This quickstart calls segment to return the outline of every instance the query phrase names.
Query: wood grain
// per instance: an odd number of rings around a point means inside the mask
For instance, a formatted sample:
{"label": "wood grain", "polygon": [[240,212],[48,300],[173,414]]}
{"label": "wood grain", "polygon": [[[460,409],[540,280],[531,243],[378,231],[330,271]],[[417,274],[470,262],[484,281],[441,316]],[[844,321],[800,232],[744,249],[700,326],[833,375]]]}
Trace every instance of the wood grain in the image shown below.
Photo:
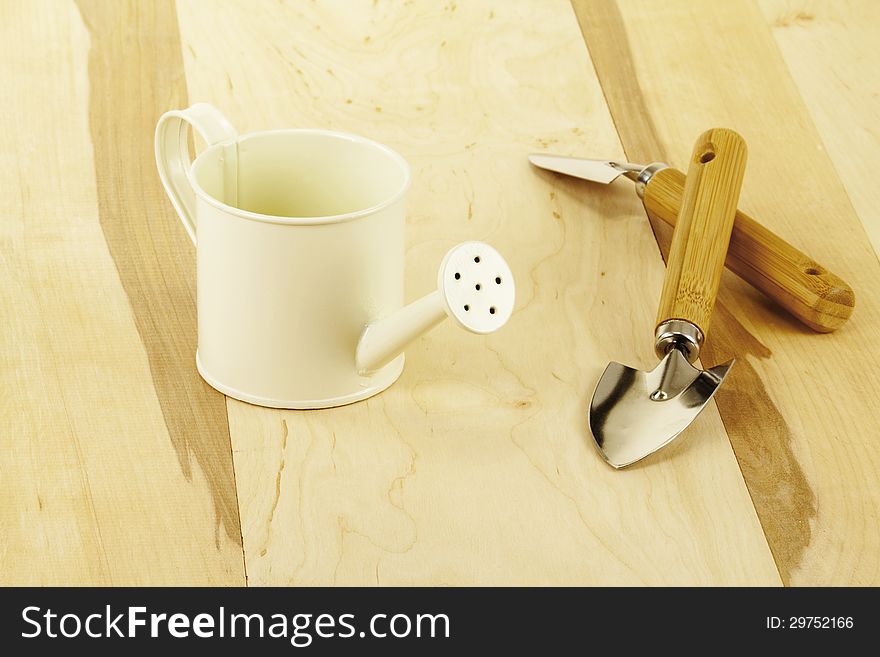
{"label": "wood grain", "polygon": [[[741,211],[737,211],[726,260],[726,266],[816,332],[832,332],[845,324],[854,310],[855,296],[850,286],[838,276]],[[643,197],[646,211],[666,223],[674,226],[679,212],[686,176],[679,170],[669,167],[655,173],[646,187]]]}
{"label": "wood grain", "polygon": [[199,377],[194,364],[196,336],[194,253],[191,243],[180,239],[183,229],[167,201],[156,171],[152,135],[158,118],[169,104],[187,106],[180,43],[173,0],[144,3],[135,1],[107,3],[100,0],[76,0],[92,39],[89,66],[90,93],[89,118],[95,157],[96,177],[101,225],[124,288],[132,302],[134,318],[149,359],[153,381],[168,431],[185,475],[191,478],[193,466],[200,469],[209,483],[214,502],[214,516],[217,527],[229,540],[240,544],[241,538],[224,395],[211,388]]}
{"label": "wood grain", "polygon": [[584,416],[593,386],[609,360],[624,358],[641,365],[655,360],[649,335],[664,268],[635,196],[584,195],[582,186],[531,170],[525,154],[538,149],[619,154],[621,149],[571,10],[566,2],[542,3],[539,21],[533,3],[357,3],[214,5],[182,0],[178,6],[190,98],[218,105],[241,131],[286,126],[310,126],[349,130],[387,143],[409,159],[414,173],[407,234],[408,300],[431,288],[439,259],[449,246],[462,239],[484,239],[496,245],[511,262],[519,290],[518,308],[507,328],[491,336],[474,337],[445,324],[408,349],[406,371],[399,382],[376,398],[344,408],[305,412],[267,410],[232,401],[228,402],[249,583],[255,584],[386,584],[779,583],[779,578],[715,408],[699,417],[689,436],[657,458],[621,474],[607,467],[594,450]]}
{"label": "wood grain", "polygon": [[[880,411],[870,400],[880,381],[877,190],[871,177],[876,148],[876,13],[866,0],[822,5],[804,0],[715,3],[575,2],[577,19],[566,2],[239,3],[10,1],[4,3],[0,66],[8,102],[0,120],[0,309],[6,322],[0,340],[0,581],[4,584],[242,584],[246,564],[252,584],[752,584],[877,584],[880,580],[880,449],[875,438]],[[150,148],[157,115],[190,99],[212,101],[240,130],[305,125],[349,130],[384,141],[407,156],[415,173],[408,225],[408,300],[429,290],[441,255],[456,241],[481,238],[496,244],[512,263],[519,290],[518,310],[503,332],[478,338],[444,325],[409,348],[407,371],[394,387],[368,402],[319,412],[273,411],[226,400],[197,379],[194,363],[193,252],[157,182]],[[854,285],[861,304],[851,321],[833,336],[812,335],[737,277],[724,273],[706,362],[737,356],[737,365],[709,408],[680,442],[628,472],[613,472],[596,456],[584,414],[595,380],[612,358],[643,368],[656,361],[648,338],[660,288],[671,229],[653,216],[654,241],[631,189],[604,190],[529,169],[524,155],[535,150],[651,161],[685,163],[693,136],[711,125],[729,125],[747,137],[751,155],[740,207]]]}
{"label": "wood grain", "polygon": [[728,129],[714,128],[703,133],[697,138],[690,160],[680,208],[673,233],[656,322],[657,326],[671,319],[684,319],[696,325],[707,338],[712,313],[724,266],[747,160],[747,146],[740,136]]}
{"label": "wood grain", "polygon": [[880,254],[880,189],[877,184],[874,163],[880,147],[880,132],[876,119],[880,112],[880,69],[877,65],[877,45],[880,32],[880,13],[874,0],[841,0],[830,4],[806,0],[759,0],[758,4],[821,138],[818,148],[823,149],[832,160],[847,194],[869,237],[876,253]]}
{"label": "wood grain", "polygon": [[[879,418],[876,406],[865,402],[865,393],[880,384],[880,356],[870,345],[877,344],[879,322],[877,293],[880,269],[847,196],[759,11],[749,2],[705,3],[670,2],[660,6],[646,2],[614,3],[575,1],[580,23],[629,158],[636,160],[659,159],[649,152],[660,144],[662,158],[672,164],[685,161],[690,138],[708,125],[727,125],[739,131],[750,145],[750,158],[740,206],[799,248],[837,270],[863,300],[847,326],[830,336],[806,333],[732,275],[723,278],[709,358],[713,362],[729,355],[738,356],[737,368],[715,398],[784,582],[792,584],[875,584],[880,582],[880,526],[874,521],[880,514],[880,447],[874,439]],[[614,62],[628,59],[633,76],[621,76]],[[641,98],[642,107],[616,101],[624,97]],[[649,120],[656,133],[640,132]]]}
{"label": "wood grain", "polygon": [[[128,295],[102,230],[109,199],[119,192],[116,220],[123,222],[155,214],[155,204],[139,190],[150,189],[149,181],[131,179],[130,162],[139,157],[137,130],[119,120],[132,117],[122,106],[144,99],[111,91],[119,117],[108,116],[102,129],[115,130],[112,171],[99,169],[112,158],[92,141],[89,109],[96,88],[111,93],[99,80],[89,78],[90,34],[74,4],[46,0],[4,3],[0,66],[6,98],[0,133],[0,278],[0,312],[5,320],[0,340],[0,375],[3,392],[0,425],[0,583],[38,585],[230,584],[243,582],[241,548],[216,521],[215,484],[199,468],[183,471],[155,391],[151,361],[140,336],[135,308],[141,301]],[[121,26],[139,16],[130,5]],[[96,165],[104,181],[96,186]],[[144,69],[157,63],[144,59]],[[167,323],[156,331],[172,330]]]}

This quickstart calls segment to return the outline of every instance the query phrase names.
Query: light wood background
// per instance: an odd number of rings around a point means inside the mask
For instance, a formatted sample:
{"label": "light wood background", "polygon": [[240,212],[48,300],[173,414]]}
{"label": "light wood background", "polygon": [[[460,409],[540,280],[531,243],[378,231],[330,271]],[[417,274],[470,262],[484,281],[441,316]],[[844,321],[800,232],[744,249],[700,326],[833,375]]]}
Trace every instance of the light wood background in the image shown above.
{"label": "light wood background", "polygon": [[[752,584],[775,585],[880,584],[880,411],[874,402],[880,382],[880,223],[871,171],[878,153],[876,67],[869,66],[880,31],[880,17],[868,0],[853,3],[628,1],[309,2],[1,0],[0,73],[7,93],[0,119],[0,390],[0,582],[7,584]],[[408,300],[427,292],[445,249],[464,238],[491,241],[509,258],[518,284],[517,309],[508,326],[492,336],[476,337],[443,325],[408,349],[406,373],[391,389],[370,400],[343,408],[308,412],[268,410],[225,399],[195,373],[194,252],[160,186],[152,157],[152,130],[161,112],[197,101],[216,104],[240,131],[290,126],[335,128],[363,134],[397,148],[414,167],[407,234]],[[532,170],[524,157],[533,150],[685,163],[696,135],[711,126],[729,126],[746,136],[750,155],[740,206],[852,283],[858,306],[849,324],[830,336],[811,333],[731,275],[724,275],[706,363],[739,359],[716,401],[674,445],[634,468],[613,472],[594,451],[584,417],[592,388],[609,359],[648,367],[668,233],[650,223],[626,183],[603,189]]]}

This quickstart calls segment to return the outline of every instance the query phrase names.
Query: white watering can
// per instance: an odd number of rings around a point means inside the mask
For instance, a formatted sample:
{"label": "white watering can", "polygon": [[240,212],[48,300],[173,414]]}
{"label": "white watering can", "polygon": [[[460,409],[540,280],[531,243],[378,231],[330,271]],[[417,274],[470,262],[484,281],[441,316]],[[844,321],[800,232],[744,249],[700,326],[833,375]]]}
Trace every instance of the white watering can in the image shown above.
{"label": "white watering can", "polygon": [[[362,400],[388,388],[403,372],[405,346],[450,315],[463,328],[485,335],[506,324],[514,307],[515,289],[510,268],[494,248],[479,242],[463,242],[448,252],[439,267],[437,290],[404,307],[405,197],[411,174],[405,159],[379,143],[345,133],[306,129],[271,130],[239,136],[218,109],[202,103],[162,115],[156,129],[155,146],[158,171],[167,193],[197,249],[198,372],[211,386],[232,397],[263,406],[297,409],[332,407]],[[187,123],[199,133],[208,146],[192,163],[188,152]]]}

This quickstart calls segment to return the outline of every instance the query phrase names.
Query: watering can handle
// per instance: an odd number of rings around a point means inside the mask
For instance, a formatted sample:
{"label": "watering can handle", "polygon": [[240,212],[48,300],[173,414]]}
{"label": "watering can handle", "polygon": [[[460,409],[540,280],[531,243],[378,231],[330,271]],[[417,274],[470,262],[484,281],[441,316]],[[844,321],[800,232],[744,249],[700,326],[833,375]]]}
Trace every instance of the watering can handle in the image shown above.
{"label": "watering can handle", "polygon": [[166,112],[158,121],[155,134],[155,154],[159,175],[166,192],[194,244],[196,243],[195,203],[195,194],[191,174],[191,161],[189,156],[187,126],[192,127],[209,146],[236,138],[238,133],[218,109],[206,103],[197,103],[186,109]]}

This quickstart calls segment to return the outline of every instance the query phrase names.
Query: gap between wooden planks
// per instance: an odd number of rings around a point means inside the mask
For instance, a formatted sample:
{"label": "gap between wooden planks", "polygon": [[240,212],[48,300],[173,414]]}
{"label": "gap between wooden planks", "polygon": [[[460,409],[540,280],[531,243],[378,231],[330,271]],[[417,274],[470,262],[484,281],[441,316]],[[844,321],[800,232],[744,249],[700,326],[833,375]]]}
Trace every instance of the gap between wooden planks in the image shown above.
{"label": "gap between wooden planks", "polygon": [[[878,340],[880,266],[863,229],[761,15],[751,2],[695,3],[606,2],[575,0],[574,5],[606,98],[628,157],[635,161],[685,162],[694,136],[711,125],[733,127],[747,138],[751,154],[740,206],[806,252],[838,271],[856,289],[857,309],[849,324],[833,335],[814,335],[785,317],[744,284],[728,274],[719,300],[707,362],[713,363],[734,354],[738,357],[736,368],[715,399],[784,582],[794,585],[877,584],[880,578],[880,447],[874,438],[880,414],[867,400],[880,383],[880,358],[873,346]],[[669,231],[653,222],[662,249]],[[848,133],[842,131],[825,134],[830,140]]]}
{"label": "gap between wooden planks", "polygon": [[349,130],[386,142],[407,157],[415,173],[408,220],[408,300],[430,290],[441,255],[457,240],[484,239],[498,246],[512,263],[519,290],[518,311],[505,330],[483,339],[443,326],[409,348],[406,373],[396,385],[375,399],[343,408],[308,412],[276,411],[228,401],[248,577],[251,584],[779,584],[779,577],[715,409],[701,416],[691,436],[643,467],[615,473],[598,458],[586,428],[585,408],[600,371],[612,357],[643,365],[654,360],[650,333],[664,267],[634,196],[586,195],[579,185],[530,170],[525,158],[528,151],[554,149],[619,155],[620,146],[568,3],[509,2],[417,3],[219,4],[180,0],[178,9],[190,99],[215,103],[241,131],[286,126],[310,126]]}

